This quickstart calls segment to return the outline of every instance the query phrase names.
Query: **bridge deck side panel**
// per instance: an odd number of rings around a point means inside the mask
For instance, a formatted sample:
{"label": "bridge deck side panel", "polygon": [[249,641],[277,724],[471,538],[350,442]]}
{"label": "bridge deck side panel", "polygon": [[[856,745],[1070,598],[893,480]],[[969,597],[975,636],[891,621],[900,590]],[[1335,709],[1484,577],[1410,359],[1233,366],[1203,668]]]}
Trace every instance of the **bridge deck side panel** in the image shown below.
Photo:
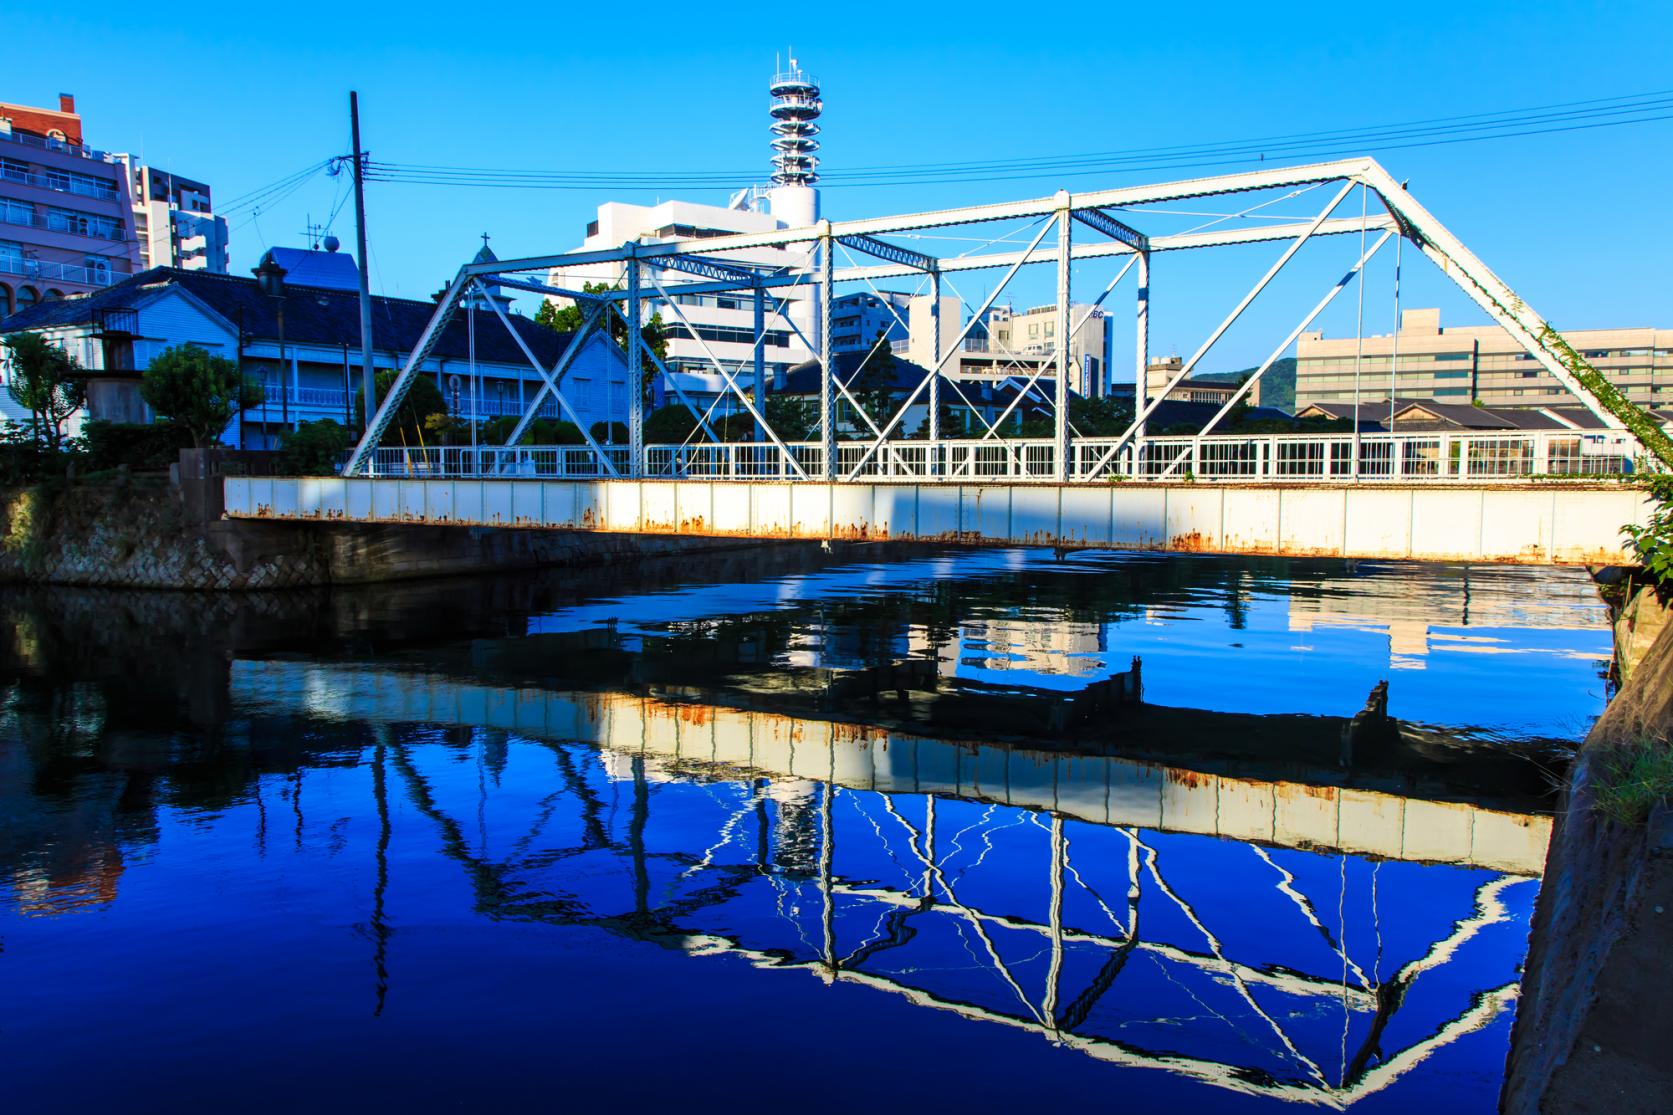
{"label": "bridge deck side panel", "polygon": [[1412,524],[1413,494],[1411,490],[1373,489],[1350,490],[1347,495],[1343,550],[1350,555],[1372,557],[1405,558],[1413,553]]}
{"label": "bridge deck side panel", "polygon": [[1431,560],[1470,560],[1481,556],[1483,505],[1485,494],[1482,490],[1453,490],[1413,489],[1412,512],[1413,556]]}
{"label": "bridge deck side panel", "polygon": [[1323,489],[1281,489],[1279,505],[1275,512],[1280,521],[1279,552],[1301,556],[1338,556],[1344,554],[1350,491]]}
{"label": "bridge deck side panel", "polygon": [[1168,542],[1168,508],[1170,489],[1117,485],[1113,494],[1113,528],[1112,544],[1119,548],[1146,549],[1166,549]]}
{"label": "bridge deck side panel", "polygon": [[1649,501],[1639,488],[1484,485],[1470,488],[1417,486],[1299,487],[1217,484],[1148,485],[956,484],[699,481],[228,477],[223,484],[228,517],[499,526],[761,538],[954,540],[971,543],[1450,561],[1480,560],[1526,564],[1612,564],[1627,561],[1619,527],[1646,519]]}
{"label": "bridge deck side panel", "polygon": [[1280,532],[1285,520],[1281,503],[1291,494],[1275,489],[1238,489],[1225,492],[1221,546],[1228,551],[1254,553],[1275,553],[1282,547]]}

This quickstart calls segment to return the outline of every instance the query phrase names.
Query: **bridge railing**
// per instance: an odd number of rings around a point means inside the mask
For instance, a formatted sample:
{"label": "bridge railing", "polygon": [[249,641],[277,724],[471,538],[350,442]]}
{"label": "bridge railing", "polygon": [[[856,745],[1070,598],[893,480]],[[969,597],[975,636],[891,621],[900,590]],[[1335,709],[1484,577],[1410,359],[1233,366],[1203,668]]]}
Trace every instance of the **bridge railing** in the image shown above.
{"label": "bridge railing", "polygon": [[[589,479],[611,475],[591,448],[584,446],[533,446],[501,447],[437,446],[431,447],[381,448],[374,451],[369,464],[369,476],[386,478]],[[630,474],[630,454],[627,446],[603,446],[600,451],[622,477]]]}
{"label": "bridge railing", "polygon": [[[1641,468],[1628,435],[1593,431],[1530,431],[1465,434],[1445,432],[1370,434],[1165,436],[1121,444],[1114,437],[1073,440],[1066,475],[1070,482],[1152,481],[1389,482],[1481,483],[1543,477],[1597,477],[1627,475]],[[1055,447],[1049,439],[991,439],[947,441],[891,441],[869,454],[869,442],[838,442],[835,477],[857,481],[984,482],[1047,482],[1055,477]],[[627,446],[563,446],[441,447],[376,449],[369,466],[372,476],[426,478],[582,479],[632,474]],[[786,443],[735,443],[646,446],[643,475],[650,478],[790,481],[822,477],[823,449],[817,442]]]}

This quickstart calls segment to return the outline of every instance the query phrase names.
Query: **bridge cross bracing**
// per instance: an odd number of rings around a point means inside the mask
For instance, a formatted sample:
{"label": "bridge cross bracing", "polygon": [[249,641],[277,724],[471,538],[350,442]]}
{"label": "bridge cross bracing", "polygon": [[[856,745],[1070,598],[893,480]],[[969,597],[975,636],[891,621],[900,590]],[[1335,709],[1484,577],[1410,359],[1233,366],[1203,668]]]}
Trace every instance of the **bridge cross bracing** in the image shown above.
{"label": "bridge cross bracing", "polygon": [[[902,215],[833,222],[755,233],[673,240],[465,265],[460,269],[343,470],[350,477],[417,471],[435,476],[545,475],[681,479],[702,476],[852,483],[891,477],[924,481],[979,475],[1009,482],[1105,483],[1116,477],[1159,481],[1220,476],[1300,482],[1400,479],[1469,480],[1483,476],[1622,471],[1645,459],[1673,460],[1673,442],[1610,387],[1522,300],[1373,159],[1359,159]],[[1411,242],[1604,424],[1602,436],[1423,439],[1355,434],[1337,439],[1223,437],[1214,432],[1285,351],[1393,238]],[[516,444],[549,394],[572,421],[576,412],[564,393],[565,357],[547,369],[523,346],[542,383],[505,444],[458,453],[386,450],[380,444],[411,382],[447,323],[464,307],[474,329],[484,303],[494,308],[484,326],[512,327],[501,307],[482,296],[486,283],[570,299],[585,309],[569,352],[619,321],[627,327],[620,355],[631,369],[646,361],[666,371],[641,342],[646,299],[657,296],[682,321],[677,295],[744,294],[755,299],[754,375],[725,365],[697,338],[725,389],[708,408],[694,407],[671,375],[674,393],[700,416],[697,432],[678,447],[645,445],[643,392],[629,391],[627,446],[600,445],[586,429],[576,451],[543,451]],[[1056,267],[1055,340],[1046,359],[1020,371],[1024,395],[1053,416],[1053,436],[1022,443],[998,436],[1003,417],[975,439],[944,440],[939,427],[947,365],[1021,270],[1046,263]],[[1190,438],[1148,438],[1145,423],[1309,241],[1347,234],[1361,237],[1358,257],[1203,428]],[[934,337],[930,373],[887,413],[871,414],[834,370],[830,316],[836,285],[916,277],[932,291]],[[1145,402],[1152,256],[1259,242],[1284,243],[1280,255],[1153,398]],[[1115,257],[1129,261],[1092,304],[1100,308],[1129,271],[1136,271],[1136,416],[1119,437],[1079,438],[1070,419],[1071,339],[1083,321],[1072,322],[1074,263]],[[801,337],[818,356],[818,425],[812,441],[784,437],[767,417],[760,369],[766,331],[780,322],[802,335],[772,292],[809,286],[818,309],[813,337]],[[1330,200],[1309,219],[1245,227],[1217,221],[1195,231],[1150,236],[1135,226],[1156,203],[1287,191],[1285,199],[1327,189]],[[939,257],[897,240],[946,229],[993,227],[1023,221],[1026,247],[1004,234],[967,253]],[[958,274],[997,272],[1000,277],[960,331],[940,323],[940,293]],[[620,288],[589,294],[531,278],[565,268],[603,265],[620,269]],[[749,415],[758,434],[751,443],[725,442],[710,420],[722,398]],[[903,418],[927,402],[927,439],[904,437]],[[844,409],[861,440],[838,440]],[[1357,189],[1358,214],[1337,216]],[[776,262],[761,263],[761,249],[775,249]],[[770,322],[762,307],[770,296],[777,307]]]}

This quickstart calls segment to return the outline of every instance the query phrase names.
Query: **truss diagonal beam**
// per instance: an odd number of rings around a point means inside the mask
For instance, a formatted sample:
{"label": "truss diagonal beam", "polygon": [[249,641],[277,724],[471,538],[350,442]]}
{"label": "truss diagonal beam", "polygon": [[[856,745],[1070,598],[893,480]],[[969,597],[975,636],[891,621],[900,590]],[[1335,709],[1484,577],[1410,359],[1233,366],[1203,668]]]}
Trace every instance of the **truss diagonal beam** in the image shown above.
{"label": "truss diagonal beam", "polygon": [[[483,292],[484,298],[535,370],[545,381],[545,389],[551,390],[562,408],[578,428],[587,445],[593,452],[597,460],[612,477],[621,475],[587,428],[582,418],[569,402],[507,315],[497,300],[489,297]],[[519,436],[528,423],[541,396],[537,391],[536,406],[526,413],[513,433]],[[578,337],[572,337],[565,354],[579,351],[581,345]],[[628,368],[628,376],[631,390],[634,369]],[[596,315],[593,320],[596,326]]]}
{"label": "truss diagonal beam", "polygon": [[653,269],[649,275],[653,285],[666,301],[671,311],[686,327],[702,349],[709,362],[721,376],[726,385],[739,399],[794,472],[804,480],[808,477],[795,455],[782,441],[733,376],[717,358],[664,286]]}
{"label": "truss diagonal beam", "polygon": [[1142,405],[1134,420],[1118,439],[1113,449],[1117,450],[1126,443],[1174,388],[1187,377],[1200,361],[1230,328],[1260,293],[1328,218],[1330,214],[1348,195],[1357,183],[1350,181],[1343,186],[1302,232],[1287,248],[1192,356],[1168,382],[1154,400]]}
{"label": "truss diagonal beam", "polygon": [[866,451],[844,479],[853,479],[870,460],[916,400],[945,365],[954,353],[958,352],[971,331],[987,312],[1054,225],[1058,224],[1058,218],[1044,221],[1026,250],[989,294],[945,354],[941,354],[931,369],[931,375],[924,377],[895,412],[878,438],[870,443]]}
{"label": "truss diagonal beam", "polygon": [[666,270],[677,270],[696,275],[715,281],[734,281],[739,285],[753,285],[758,275],[753,271],[699,255],[681,255],[648,258],[643,260],[647,265]]}
{"label": "truss diagonal beam", "polygon": [[[1244,397],[1265,373],[1367,263],[1384,245],[1393,236],[1393,232],[1385,232],[1359,258],[1303,319],[1272,352],[1253,374],[1240,385],[1200,431],[1199,436],[1208,434]],[[1163,475],[1168,475],[1178,463],[1177,458]]]}
{"label": "truss diagonal beam", "polygon": [[1149,237],[1111,216],[1101,209],[1078,209],[1073,211],[1073,216],[1078,220],[1115,241],[1122,243],[1137,252],[1150,251]]}
{"label": "truss diagonal beam", "polygon": [[379,444],[396,410],[401,404],[417,371],[427,359],[449,322],[470,279],[465,269],[461,269],[450,284],[399,374],[373,416],[368,417],[365,430],[343,471],[343,475],[351,476],[364,471],[371,453]]}
{"label": "truss diagonal beam", "polygon": [[866,235],[854,235],[838,238],[838,242],[858,252],[928,273],[939,270],[940,261],[935,257],[922,253]]}

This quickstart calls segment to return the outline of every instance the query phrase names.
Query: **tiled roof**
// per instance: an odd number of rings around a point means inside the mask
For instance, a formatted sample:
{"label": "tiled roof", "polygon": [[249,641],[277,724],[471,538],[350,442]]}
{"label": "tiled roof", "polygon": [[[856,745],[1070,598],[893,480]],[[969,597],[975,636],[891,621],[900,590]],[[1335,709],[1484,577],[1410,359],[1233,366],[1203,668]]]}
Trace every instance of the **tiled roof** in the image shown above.
{"label": "tiled roof", "polygon": [[[278,339],[278,300],[264,295],[255,279],[157,266],[87,297],[39,303],[0,321],[0,333],[89,324],[98,309],[133,307],[138,298],[161,286],[174,285],[194,295],[253,340],[269,341]],[[357,292],[286,283],[283,302],[285,334],[288,343],[333,346],[348,344],[353,358],[361,343]],[[373,335],[377,352],[397,351],[403,357],[412,350],[436,309],[434,302],[372,296]],[[476,351],[479,361],[502,364],[527,364],[527,357],[490,310],[479,310],[476,325]],[[526,318],[510,313],[509,319],[537,358],[550,367],[566,347],[570,334],[558,334]],[[462,360],[468,358],[469,344],[465,311],[456,312],[432,352],[437,357]]]}

